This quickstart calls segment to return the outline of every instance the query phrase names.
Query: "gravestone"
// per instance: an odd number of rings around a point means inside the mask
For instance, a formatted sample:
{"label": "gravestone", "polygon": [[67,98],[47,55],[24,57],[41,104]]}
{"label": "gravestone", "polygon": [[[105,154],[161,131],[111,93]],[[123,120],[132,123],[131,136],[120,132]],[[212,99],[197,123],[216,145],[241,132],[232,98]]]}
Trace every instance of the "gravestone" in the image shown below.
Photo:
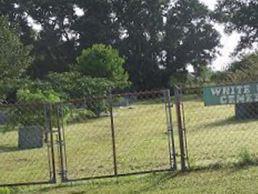
{"label": "gravestone", "polygon": [[258,103],[246,103],[242,104],[236,104],[235,107],[235,116],[237,120],[255,119],[258,119]]}
{"label": "gravestone", "polygon": [[27,149],[42,148],[43,146],[43,131],[41,127],[37,126],[25,126],[20,128],[19,127],[18,138],[18,148],[21,149]]}
{"label": "gravestone", "polygon": [[0,125],[5,125],[7,121],[7,117],[6,112],[0,111]]}

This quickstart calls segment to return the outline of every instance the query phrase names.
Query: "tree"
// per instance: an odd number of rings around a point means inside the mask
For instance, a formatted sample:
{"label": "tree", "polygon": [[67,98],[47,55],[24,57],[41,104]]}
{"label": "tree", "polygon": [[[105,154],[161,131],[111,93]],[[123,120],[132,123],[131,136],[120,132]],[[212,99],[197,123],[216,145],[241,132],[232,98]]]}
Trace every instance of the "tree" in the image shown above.
{"label": "tree", "polygon": [[165,29],[164,45],[166,52],[166,56],[164,62],[166,69],[166,73],[171,75],[179,73],[186,72],[186,68],[188,64],[191,64],[197,73],[200,72],[203,66],[207,65],[210,60],[215,57],[217,50],[216,50],[220,43],[220,36],[211,23],[211,14],[206,7],[197,0],[182,0],[178,1],[173,1],[173,5],[171,9],[169,9],[167,19],[167,23]]}
{"label": "tree", "polygon": [[113,1],[105,0],[76,0],[75,3],[77,7],[81,9],[83,13],[81,16],[77,17],[74,23],[71,28],[80,36],[77,41],[78,45],[78,53],[79,55],[84,48],[88,48],[95,44],[115,45],[119,41],[120,33],[120,26],[117,21],[116,14],[113,8]]}
{"label": "tree", "polygon": [[[192,64],[197,70],[201,64],[206,64],[214,55],[219,42],[219,35],[210,23],[210,13],[207,8],[201,4],[198,0],[173,0],[172,2],[169,0],[98,0],[59,0],[55,1],[49,0],[12,0],[0,2],[4,8],[0,10],[0,14],[7,14],[11,21],[18,22],[21,27],[20,34],[22,41],[26,44],[32,44],[35,57],[35,61],[30,69],[31,75],[42,78],[50,71],[59,72],[64,72],[69,70],[69,66],[80,54],[83,49],[91,47],[94,44],[101,44],[112,45],[112,47],[118,49],[125,60],[124,66],[135,89],[144,89],[163,88],[168,86],[170,77],[183,74],[187,74],[186,66]],[[31,24],[27,22],[30,17],[43,28],[40,32],[34,33],[33,34]],[[81,9],[82,14],[78,15],[74,8]]]}
{"label": "tree", "polygon": [[[235,83],[240,83],[257,81],[258,71],[258,54],[256,51],[256,53],[244,56],[240,61],[233,62],[230,66],[226,72],[225,76],[221,79],[223,80],[230,84]],[[235,113],[236,111],[236,118],[239,119],[257,119],[258,117],[258,102],[253,102],[255,103],[236,104]]]}
{"label": "tree", "polygon": [[216,48],[219,44],[220,36],[210,23],[210,14],[207,8],[197,0],[192,1],[184,0],[177,0],[173,1],[171,6],[171,1],[159,1],[155,0],[147,1],[131,0],[127,1],[123,0],[119,0],[114,3],[116,9],[117,17],[123,31],[124,35],[119,46],[120,51],[126,57],[126,70],[129,72],[130,78],[136,88],[143,89],[147,89],[167,87],[171,76],[176,76],[176,74],[187,75],[186,65],[192,64],[197,70],[199,64],[207,64],[208,61],[215,56]]}
{"label": "tree", "polygon": [[123,58],[120,57],[118,51],[110,46],[106,46],[102,44],[97,44],[95,45],[94,45],[90,48],[83,50],[81,55],[77,58],[78,68],[77,66],[78,71],[82,73],[83,75],[95,77],[100,78],[106,78],[111,81],[114,82],[116,87],[121,88],[125,87],[128,83],[128,75],[124,69],[123,66],[124,62],[125,62]]}
{"label": "tree", "polygon": [[230,33],[234,31],[238,31],[241,35],[241,39],[237,48],[236,53],[246,48],[251,48],[253,44],[254,43],[258,41],[258,25],[257,27],[258,17],[257,13],[258,11],[258,2],[255,0],[250,0],[246,1],[242,0],[220,0],[216,11],[216,18],[221,22],[225,23],[226,29],[225,27],[226,32]]}
{"label": "tree", "polygon": [[0,91],[2,99],[6,99],[14,89],[14,85],[13,84],[17,83],[17,80],[24,76],[26,69],[30,66],[32,59],[30,56],[30,49],[24,46],[21,42],[18,36],[14,27],[10,26],[6,18],[0,16],[0,71],[0,75],[1,79],[0,84]]}
{"label": "tree", "polygon": [[130,78],[134,85],[134,88],[139,89],[150,89],[164,87],[167,80],[164,79],[163,75],[163,71],[160,64],[160,60],[162,57],[162,41],[161,37],[164,26],[164,13],[167,7],[169,0],[162,1],[152,0],[148,1],[130,0],[129,1],[123,0],[114,1],[114,9],[116,14],[117,20],[121,27],[122,35],[121,40],[118,45],[120,52],[125,56],[126,62],[125,67],[129,74]]}
{"label": "tree", "polygon": [[231,82],[248,82],[257,81],[258,73],[258,52],[255,53],[243,56],[241,60],[234,62],[230,65],[227,71],[227,75],[226,79]]}

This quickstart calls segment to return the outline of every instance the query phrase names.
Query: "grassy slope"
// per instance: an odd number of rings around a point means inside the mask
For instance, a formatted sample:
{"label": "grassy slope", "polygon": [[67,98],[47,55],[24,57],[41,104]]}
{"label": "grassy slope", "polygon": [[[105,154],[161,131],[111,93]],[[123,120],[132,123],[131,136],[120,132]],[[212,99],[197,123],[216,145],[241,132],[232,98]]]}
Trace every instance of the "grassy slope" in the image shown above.
{"label": "grassy slope", "polygon": [[175,175],[167,173],[159,173],[154,175],[136,176],[114,179],[102,180],[70,185],[66,185],[53,187],[33,187],[20,189],[17,193],[34,193],[57,194],[55,193],[70,194],[103,193],[117,194],[116,193],[163,193],[257,193],[258,189],[258,171],[257,167],[247,167],[241,169],[233,168],[229,168],[212,171],[196,171],[189,173]]}

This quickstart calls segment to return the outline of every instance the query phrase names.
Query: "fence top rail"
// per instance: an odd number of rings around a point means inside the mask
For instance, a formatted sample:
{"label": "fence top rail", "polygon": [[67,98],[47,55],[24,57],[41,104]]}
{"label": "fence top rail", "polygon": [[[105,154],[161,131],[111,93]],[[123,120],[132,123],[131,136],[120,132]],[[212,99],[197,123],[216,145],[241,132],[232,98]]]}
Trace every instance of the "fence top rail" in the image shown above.
{"label": "fence top rail", "polygon": [[54,106],[63,104],[74,103],[78,103],[86,101],[91,101],[108,99],[110,98],[125,97],[129,96],[134,97],[156,97],[159,95],[163,95],[165,91],[170,91],[168,90],[154,90],[152,91],[143,91],[124,93],[120,93],[110,94],[99,96],[88,96],[81,98],[75,99],[65,100],[58,102],[53,103],[45,102],[39,102],[23,103],[5,104],[1,104],[0,102],[0,108],[4,108],[13,107],[13,108],[18,107],[37,107]]}

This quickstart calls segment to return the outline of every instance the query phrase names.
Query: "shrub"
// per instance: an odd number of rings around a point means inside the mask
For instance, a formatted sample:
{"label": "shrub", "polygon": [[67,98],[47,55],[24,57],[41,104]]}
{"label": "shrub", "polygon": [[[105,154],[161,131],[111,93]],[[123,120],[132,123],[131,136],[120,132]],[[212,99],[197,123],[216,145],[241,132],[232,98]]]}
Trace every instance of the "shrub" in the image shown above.
{"label": "shrub", "polygon": [[11,190],[9,188],[5,187],[4,188],[0,188],[0,194],[11,194]]}
{"label": "shrub", "polygon": [[84,75],[94,77],[102,78],[106,78],[114,83],[117,88],[123,88],[127,86],[128,84],[128,75],[124,68],[123,69],[123,64],[126,63],[124,59],[120,57],[118,51],[110,46],[106,46],[102,44],[97,44],[92,46],[92,48],[90,48],[83,50],[81,54],[77,59],[77,63],[78,65],[76,69]]}
{"label": "shrub", "polygon": [[65,73],[52,73],[48,75],[48,82],[51,83],[53,90],[56,91],[61,94],[63,98],[67,100],[72,99],[82,99],[87,98],[85,108],[95,114],[95,116],[99,116],[101,112],[106,111],[107,107],[107,106],[104,100],[95,100],[94,97],[99,96],[105,96],[113,87],[114,86],[112,82],[104,78],[93,78],[81,75],[79,72],[67,72]]}
{"label": "shrub", "polygon": [[[20,89],[17,93],[17,97],[18,101],[21,105],[17,105],[9,108],[7,111],[8,122],[4,130],[4,132],[8,131],[13,130],[17,127],[26,126],[44,126],[46,121],[45,114],[45,108],[46,108],[44,103],[51,103],[60,102],[60,98],[58,94],[52,90],[47,90],[43,91],[38,89],[34,90],[24,89]],[[57,117],[53,116],[52,119],[52,122],[54,126],[56,123],[56,118]],[[54,115],[54,110],[52,110],[53,114]],[[28,103],[27,105],[23,103]]]}

